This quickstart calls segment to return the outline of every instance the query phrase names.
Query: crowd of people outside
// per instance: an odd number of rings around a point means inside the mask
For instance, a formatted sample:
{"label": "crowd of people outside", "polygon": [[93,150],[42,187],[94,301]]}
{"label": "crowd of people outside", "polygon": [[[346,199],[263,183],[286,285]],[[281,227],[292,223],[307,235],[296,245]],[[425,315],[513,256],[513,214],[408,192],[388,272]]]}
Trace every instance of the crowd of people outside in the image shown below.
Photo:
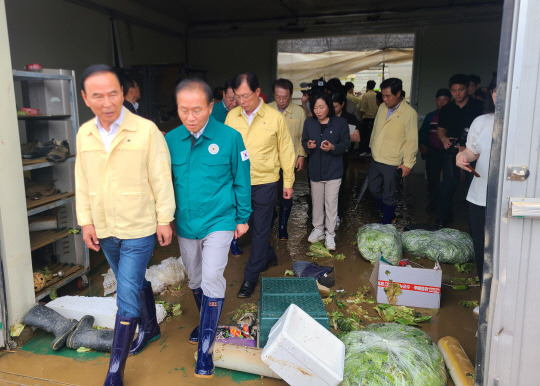
{"label": "crowd of people outside", "polygon": [[[354,96],[354,84],[336,79],[316,82],[302,95],[302,106],[292,103],[293,85],[288,79],[276,79],[272,85],[273,102],[267,104],[256,74],[249,72],[239,73],[214,90],[201,79],[185,79],[178,83],[175,92],[178,115],[182,124],[164,136],[154,123],[140,116],[137,101],[142,95],[134,79],[120,79],[112,67],[95,64],[84,71],[81,82],[83,100],[96,116],[82,125],[77,136],[77,152],[75,169],[77,217],[86,245],[95,252],[102,250],[117,279],[117,312],[113,345],[106,385],[122,385],[123,373],[128,354],[136,354],[159,336],[151,285],[143,276],[157,240],[161,246],[169,245],[176,235],[189,280],[188,284],[200,313],[199,325],[191,332],[188,342],[199,345],[194,375],[209,378],[214,374],[212,349],[225,296],[226,281],[224,275],[229,253],[242,255],[239,239],[250,231],[250,252],[238,298],[249,298],[254,293],[261,273],[279,262],[270,240],[277,201],[278,239],[288,241],[288,221],[293,205],[293,186],[299,172],[306,168],[311,191],[313,229],[307,238],[310,243],[323,241],[328,250],[337,250],[336,233],[344,208],[343,187],[350,156],[360,156],[370,161],[367,175],[369,190],[380,213],[381,224],[391,224],[395,219],[398,181],[409,176],[416,162],[418,149],[426,161],[429,203],[426,209],[437,212],[436,227],[451,224],[453,196],[461,180],[471,185],[468,193],[470,230],[473,237],[479,277],[482,273],[486,186],[495,95],[495,81],[484,91],[477,76],[458,74],[451,77],[447,89],[440,89],[435,93],[436,110],[428,114],[418,131],[418,114],[406,101],[402,81],[397,78],[384,79],[376,92],[376,82],[369,80],[364,95]],[[480,177],[472,178],[475,167]],[[140,332],[134,341],[137,325]]]}

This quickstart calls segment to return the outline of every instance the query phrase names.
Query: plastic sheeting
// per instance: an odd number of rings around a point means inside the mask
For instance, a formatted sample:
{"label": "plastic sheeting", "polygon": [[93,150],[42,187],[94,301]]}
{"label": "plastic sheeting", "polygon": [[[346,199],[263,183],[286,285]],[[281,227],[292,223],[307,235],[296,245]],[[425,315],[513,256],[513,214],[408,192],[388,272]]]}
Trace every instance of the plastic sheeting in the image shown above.
{"label": "plastic sheeting", "polygon": [[308,82],[321,77],[330,78],[334,77],[343,78],[347,76],[373,67],[381,64],[409,62],[413,59],[413,48],[404,48],[402,49],[386,49],[356,52],[348,51],[333,51],[322,53],[309,54],[280,52],[278,54],[278,70],[279,76],[290,80],[296,86],[303,82]]}
{"label": "plastic sheeting", "polygon": [[278,52],[293,53],[302,53],[306,54],[315,53],[323,53],[331,51],[352,51],[356,52],[373,50],[414,48],[414,34],[367,34],[363,35],[336,36],[320,38],[290,39],[278,40]]}

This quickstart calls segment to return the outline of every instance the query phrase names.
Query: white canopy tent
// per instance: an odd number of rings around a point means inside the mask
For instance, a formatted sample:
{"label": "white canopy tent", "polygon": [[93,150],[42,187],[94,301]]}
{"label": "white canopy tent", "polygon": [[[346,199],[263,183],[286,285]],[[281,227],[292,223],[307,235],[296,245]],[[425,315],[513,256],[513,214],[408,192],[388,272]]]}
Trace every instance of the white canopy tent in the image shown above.
{"label": "white canopy tent", "polygon": [[278,75],[291,81],[296,87],[302,82],[309,82],[314,79],[322,77],[326,79],[334,77],[343,78],[348,76],[379,65],[383,63],[387,64],[396,63],[412,62],[413,56],[413,48],[401,48],[399,49],[381,49],[357,52],[349,51],[331,51],[311,54],[278,52]]}

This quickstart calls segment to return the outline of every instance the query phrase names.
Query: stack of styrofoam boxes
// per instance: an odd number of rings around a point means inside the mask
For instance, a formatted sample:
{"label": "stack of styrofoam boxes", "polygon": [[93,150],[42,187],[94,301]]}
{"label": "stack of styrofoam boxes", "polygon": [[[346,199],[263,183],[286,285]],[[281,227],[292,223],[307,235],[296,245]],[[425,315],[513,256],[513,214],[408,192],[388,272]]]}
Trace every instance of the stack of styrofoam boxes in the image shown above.
{"label": "stack of styrofoam boxes", "polygon": [[291,304],[295,304],[302,309],[328,330],[329,328],[328,317],[321,299],[316,283],[315,279],[311,278],[263,278],[261,284],[261,294],[259,302],[258,319],[259,332],[258,335],[258,347],[263,348],[267,341],[271,328],[284,313]]}
{"label": "stack of styrofoam boxes", "polygon": [[345,345],[329,331],[296,305],[292,304],[272,328],[266,345],[262,352],[261,358],[264,363],[290,385],[295,386],[337,386],[342,382],[343,378],[345,354]]}

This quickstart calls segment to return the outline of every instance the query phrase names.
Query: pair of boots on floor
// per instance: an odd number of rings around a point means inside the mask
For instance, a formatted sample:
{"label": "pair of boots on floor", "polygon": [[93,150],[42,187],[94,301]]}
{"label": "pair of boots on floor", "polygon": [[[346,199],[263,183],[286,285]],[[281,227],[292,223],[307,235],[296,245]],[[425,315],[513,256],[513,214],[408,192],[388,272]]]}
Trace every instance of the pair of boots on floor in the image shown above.
{"label": "pair of boots on floor", "polygon": [[[148,285],[139,292],[141,300],[141,317],[124,317],[117,314],[114,331],[110,330],[96,330],[92,328],[94,318],[88,314],[79,321],[65,318],[50,308],[40,305],[33,307],[23,320],[24,324],[40,328],[55,335],[51,348],[58,350],[66,344],[70,348],[76,349],[80,347],[85,347],[101,351],[111,352],[109,367],[104,386],[123,386],[123,375],[127,356],[137,354],[143,350],[146,345],[160,336],[160,329],[157,323],[155,303],[151,286],[148,281]],[[133,340],[137,326],[139,327],[137,338]]]}

